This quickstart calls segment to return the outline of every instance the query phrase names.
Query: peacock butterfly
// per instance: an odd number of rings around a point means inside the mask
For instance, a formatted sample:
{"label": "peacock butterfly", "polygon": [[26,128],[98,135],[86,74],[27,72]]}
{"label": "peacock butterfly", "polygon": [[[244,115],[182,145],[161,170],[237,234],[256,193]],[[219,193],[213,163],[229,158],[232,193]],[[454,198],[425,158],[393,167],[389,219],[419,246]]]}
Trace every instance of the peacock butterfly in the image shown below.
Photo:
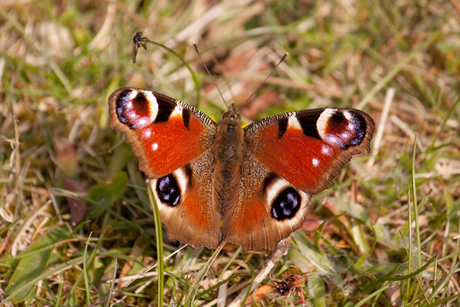
{"label": "peacock butterfly", "polygon": [[169,239],[182,241],[196,247],[216,248],[223,241],[240,244],[243,250],[275,250],[278,242],[300,227],[308,213],[311,197],[329,187],[343,165],[351,160],[352,155],[368,152],[375,127],[373,119],[363,111],[352,109],[314,109],[286,113],[268,117],[242,128],[239,115],[232,103],[219,125],[199,110],[185,103],[162,94],[142,89],[126,87],[115,90],[108,99],[111,118],[110,127],[124,133],[139,161],[139,167],[146,175],[154,193],[162,222],[166,228]]}

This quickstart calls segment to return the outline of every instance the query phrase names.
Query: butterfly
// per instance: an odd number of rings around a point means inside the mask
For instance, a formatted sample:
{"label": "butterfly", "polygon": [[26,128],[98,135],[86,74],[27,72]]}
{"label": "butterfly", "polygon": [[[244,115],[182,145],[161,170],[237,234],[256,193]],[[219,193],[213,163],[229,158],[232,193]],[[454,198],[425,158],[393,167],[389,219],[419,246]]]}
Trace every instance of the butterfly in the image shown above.
{"label": "butterfly", "polygon": [[166,229],[169,240],[177,240],[198,247],[216,248],[224,241],[241,245],[243,250],[275,250],[278,242],[300,227],[308,213],[312,196],[330,187],[333,179],[353,155],[369,152],[375,125],[373,119],[365,112],[355,109],[330,108],[305,110],[280,114],[262,119],[242,128],[241,119],[233,103],[223,115],[219,125],[199,110],[183,102],[162,94],[138,88],[126,87],[117,90],[111,94],[108,100],[111,118],[110,127],[124,133],[139,161],[139,168],[147,176],[158,206],[161,220]]}

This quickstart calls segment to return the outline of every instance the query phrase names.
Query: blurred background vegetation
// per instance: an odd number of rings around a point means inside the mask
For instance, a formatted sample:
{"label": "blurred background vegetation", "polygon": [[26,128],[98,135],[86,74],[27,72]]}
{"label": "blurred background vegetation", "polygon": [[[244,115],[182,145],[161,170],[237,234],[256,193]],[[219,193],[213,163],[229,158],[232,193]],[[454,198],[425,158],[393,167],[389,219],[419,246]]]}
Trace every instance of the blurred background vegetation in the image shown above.
{"label": "blurred background vegetation", "polygon": [[[166,305],[227,306],[231,304],[269,306],[459,306],[460,154],[460,109],[457,104],[460,92],[460,4],[458,0],[438,1],[319,0],[315,1],[203,1],[54,1],[2,0],[0,7],[0,291],[0,305],[37,306],[155,306],[163,300]],[[269,253],[240,253],[238,246],[226,245],[205,277],[190,287],[213,252],[206,249],[180,248],[180,243],[164,241],[164,255],[157,255],[155,232],[144,179],[130,147],[120,133],[108,129],[108,95],[121,86],[135,86],[160,92],[196,106],[218,121],[226,107],[191,45],[196,42],[226,101],[243,105],[286,51],[290,54],[249,102],[241,108],[244,123],[282,112],[319,107],[355,107],[367,111],[378,124],[371,155],[355,157],[335,180],[332,188],[313,198],[312,212],[301,229],[291,236],[292,246],[269,273],[263,271]],[[131,59],[132,38],[137,31],[172,50],[151,44],[140,50],[135,65]],[[166,270],[164,290],[158,285],[157,260],[163,258]],[[247,291],[257,274],[265,274],[257,290]],[[305,274],[297,283],[291,281]],[[284,296],[280,289],[289,290]]]}

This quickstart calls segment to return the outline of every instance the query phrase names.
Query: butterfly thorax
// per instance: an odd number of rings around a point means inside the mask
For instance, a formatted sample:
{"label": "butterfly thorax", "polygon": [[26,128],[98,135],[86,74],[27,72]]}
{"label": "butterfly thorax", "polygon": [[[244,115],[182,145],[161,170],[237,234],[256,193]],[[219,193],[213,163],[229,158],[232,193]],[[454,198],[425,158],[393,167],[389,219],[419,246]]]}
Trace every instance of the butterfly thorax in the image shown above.
{"label": "butterfly thorax", "polygon": [[240,169],[244,155],[244,134],[241,125],[241,120],[240,116],[236,111],[235,107],[232,103],[228,112],[224,113],[216,134],[215,151],[215,155],[214,190],[214,197],[213,201],[217,202],[219,208],[221,208],[221,212],[236,204],[238,200],[240,179]]}

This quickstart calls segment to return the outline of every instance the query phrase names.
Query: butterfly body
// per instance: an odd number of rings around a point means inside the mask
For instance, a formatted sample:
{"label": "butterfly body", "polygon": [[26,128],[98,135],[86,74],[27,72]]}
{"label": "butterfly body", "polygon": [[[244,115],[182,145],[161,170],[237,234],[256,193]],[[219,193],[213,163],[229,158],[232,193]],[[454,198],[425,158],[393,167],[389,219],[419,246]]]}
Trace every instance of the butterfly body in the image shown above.
{"label": "butterfly body", "polygon": [[240,171],[244,156],[244,134],[242,129],[240,116],[236,112],[235,106],[232,104],[229,111],[222,116],[222,121],[218,128],[214,145],[212,148],[214,155],[213,199],[222,216],[227,210],[227,208],[231,208],[237,204],[240,185]]}
{"label": "butterfly body", "polygon": [[278,242],[300,227],[308,213],[311,196],[331,186],[332,180],[339,172],[342,166],[350,160],[352,155],[369,151],[374,125],[372,118],[362,111],[351,109],[317,109],[286,113],[267,117],[242,129],[240,116],[233,104],[224,115],[219,125],[199,110],[182,102],[161,94],[136,88],[123,88],[114,92],[109,99],[111,126],[125,134],[139,160],[139,166],[148,178],[158,204],[162,222],[166,228],[169,239],[188,243],[195,247],[204,246],[215,249],[223,240],[242,245],[243,250],[274,250]]}

